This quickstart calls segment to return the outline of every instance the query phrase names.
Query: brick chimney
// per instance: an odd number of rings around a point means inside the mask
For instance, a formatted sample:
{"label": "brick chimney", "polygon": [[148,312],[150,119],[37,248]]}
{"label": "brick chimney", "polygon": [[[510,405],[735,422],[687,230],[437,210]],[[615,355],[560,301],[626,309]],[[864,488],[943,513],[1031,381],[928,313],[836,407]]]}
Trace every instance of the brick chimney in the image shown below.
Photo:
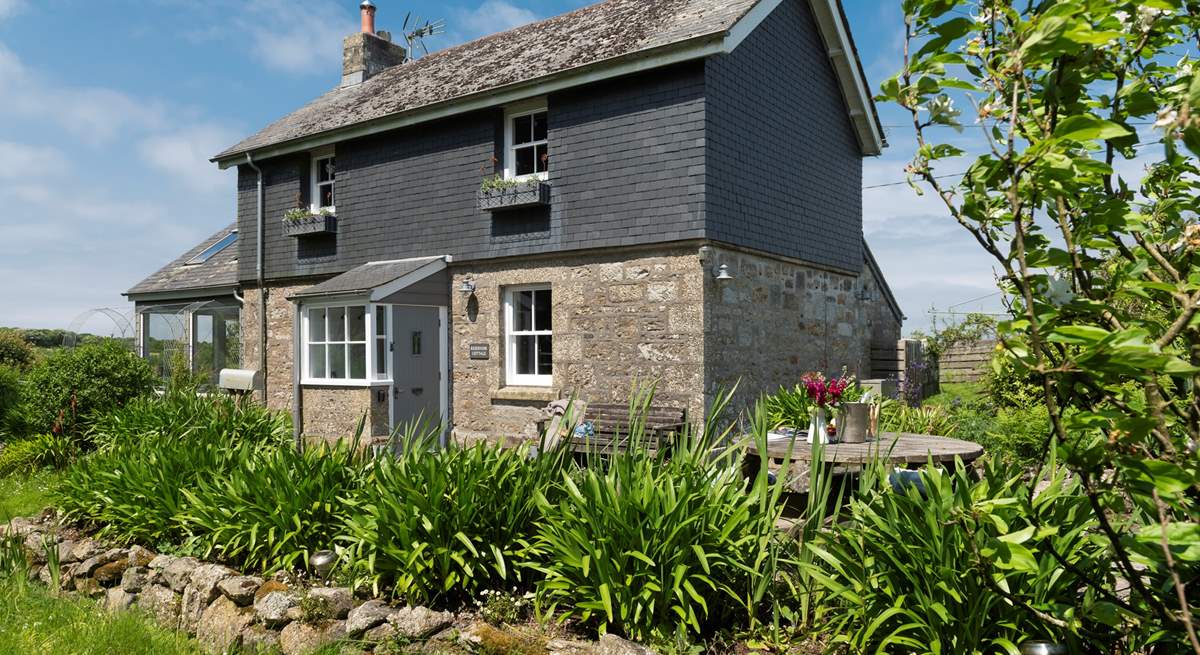
{"label": "brick chimney", "polygon": [[364,0],[360,6],[361,16],[361,32],[348,37],[344,40],[343,71],[342,86],[352,86],[363,82],[387,68],[404,63],[407,53],[404,47],[391,43],[391,35],[386,32],[376,32],[375,22],[376,6],[369,0]]}

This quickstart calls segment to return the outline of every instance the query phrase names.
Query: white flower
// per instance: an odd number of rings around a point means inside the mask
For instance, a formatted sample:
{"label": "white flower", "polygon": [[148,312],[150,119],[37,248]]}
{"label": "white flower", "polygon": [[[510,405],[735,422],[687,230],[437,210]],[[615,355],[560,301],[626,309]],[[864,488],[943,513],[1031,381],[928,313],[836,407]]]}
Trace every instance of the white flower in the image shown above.
{"label": "white flower", "polygon": [[1157,120],[1154,124],[1154,128],[1169,128],[1175,125],[1178,121],[1178,114],[1177,110],[1168,107],[1159,111]]}
{"label": "white flower", "polygon": [[1180,80],[1191,76],[1193,72],[1193,63],[1186,54],[1180,59],[1179,59],[1175,67],[1175,79]]}
{"label": "white flower", "polygon": [[988,24],[994,21],[997,15],[995,10],[991,8],[981,8],[979,15],[971,15],[974,21],[979,24]]}
{"label": "white flower", "polygon": [[1159,17],[1170,13],[1169,10],[1158,9],[1156,8],[1141,6],[1138,10],[1138,27],[1144,29],[1148,27]]}
{"label": "white flower", "polygon": [[1130,20],[1130,14],[1124,11],[1118,11],[1113,13],[1113,16],[1118,19],[1124,29],[1128,29],[1131,25]]}
{"label": "white flower", "polygon": [[1066,277],[1051,277],[1048,282],[1046,287],[1045,294],[1048,301],[1057,307],[1061,307],[1071,302],[1075,297],[1070,280]]}

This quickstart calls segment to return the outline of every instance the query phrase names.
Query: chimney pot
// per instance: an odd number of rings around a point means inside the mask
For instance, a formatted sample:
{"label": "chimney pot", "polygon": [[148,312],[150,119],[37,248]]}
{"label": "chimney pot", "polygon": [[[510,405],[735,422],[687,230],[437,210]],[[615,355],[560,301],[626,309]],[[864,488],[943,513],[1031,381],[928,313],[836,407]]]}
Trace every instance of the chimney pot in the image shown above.
{"label": "chimney pot", "polygon": [[363,0],[360,6],[361,16],[361,32],[368,34],[375,34],[375,20],[376,6],[369,0]]}

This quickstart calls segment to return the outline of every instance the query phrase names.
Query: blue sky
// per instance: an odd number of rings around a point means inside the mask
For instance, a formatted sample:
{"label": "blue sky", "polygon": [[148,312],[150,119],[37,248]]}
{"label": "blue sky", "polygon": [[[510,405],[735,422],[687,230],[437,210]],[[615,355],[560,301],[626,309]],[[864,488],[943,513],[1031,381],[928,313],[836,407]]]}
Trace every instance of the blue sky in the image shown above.
{"label": "blue sky", "polygon": [[[0,281],[0,326],[66,327],[85,310],[104,307],[132,310],[120,293],[235,217],[234,172],[219,172],[208,157],[331,88],[340,78],[341,38],[357,29],[357,0],[0,0]],[[868,240],[909,318],[907,329],[927,325],[930,304],[943,308],[994,292],[991,264],[936,204],[901,185],[864,190],[864,219]],[[430,42],[438,48],[589,4],[589,0],[377,0],[380,29],[398,29],[406,11],[447,21],[449,33]],[[897,67],[903,39],[899,1],[843,0],[873,89]],[[900,181],[914,142],[901,114],[892,107],[879,107],[892,144],[883,157],[864,161],[864,186]],[[960,311],[998,306],[995,297],[955,308]],[[93,319],[82,327],[97,332],[108,330],[105,320]]]}

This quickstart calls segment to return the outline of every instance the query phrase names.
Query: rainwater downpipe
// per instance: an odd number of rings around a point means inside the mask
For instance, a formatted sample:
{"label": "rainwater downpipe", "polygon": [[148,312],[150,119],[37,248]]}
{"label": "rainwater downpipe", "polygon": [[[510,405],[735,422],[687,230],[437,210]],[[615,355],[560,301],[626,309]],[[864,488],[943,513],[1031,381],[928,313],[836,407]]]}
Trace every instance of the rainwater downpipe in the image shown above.
{"label": "rainwater downpipe", "polygon": [[264,247],[265,235],[264,212],[265,197],[264,186],[264,175],[262,169],[255,164],[251,153],[247,153],[246,158],[247,165],[257,173],[256,215],[256,281],[259,292],[259,369],[262,373],[263,401],[265,406],[267,402],[267,322],[266,318],[267,306],[267,291],[265,287],[264,264]]}

